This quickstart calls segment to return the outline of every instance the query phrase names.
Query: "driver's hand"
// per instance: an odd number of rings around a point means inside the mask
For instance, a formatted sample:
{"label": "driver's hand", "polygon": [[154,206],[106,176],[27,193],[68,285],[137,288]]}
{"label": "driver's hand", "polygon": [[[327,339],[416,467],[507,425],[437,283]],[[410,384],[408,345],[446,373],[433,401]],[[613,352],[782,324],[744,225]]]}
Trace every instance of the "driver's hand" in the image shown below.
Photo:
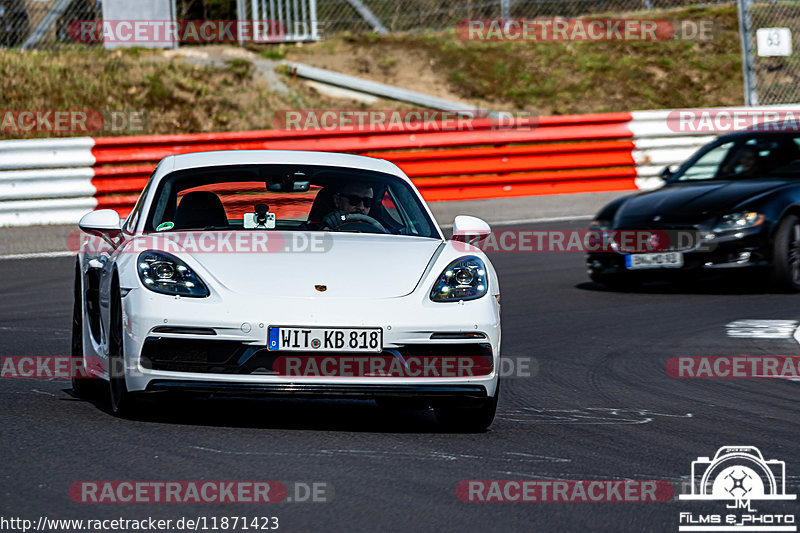
{"label": "driver's hand", "polygon": [[323,218],[322,222],[323,226],[331,229],[335,228],[339,226],[346,221],[346,213],[342,210],[337,210],[330,213]]}

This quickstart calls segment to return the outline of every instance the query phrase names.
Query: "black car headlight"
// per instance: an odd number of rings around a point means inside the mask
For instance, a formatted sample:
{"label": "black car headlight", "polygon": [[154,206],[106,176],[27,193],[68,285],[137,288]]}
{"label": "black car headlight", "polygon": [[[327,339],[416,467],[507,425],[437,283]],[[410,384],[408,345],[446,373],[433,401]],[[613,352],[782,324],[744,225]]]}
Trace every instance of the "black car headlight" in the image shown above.
{"label": "black car headlight", "polygon": [[150,250],[140,254],[137,267],[139,276],[144,286],[152,291],[163,294],[193,297],[206,297],[210,294],[208,289],[199,277],[181,260],[169,254],[163,252]]}
{"label": "black car headlight", "polygon": [[459,259],[451,263],[440,275],[430,294],[430,299],[435,302],[448,302],[462,300],[471,300],[479,298],[485,295],[488,289],[487,273],[485,265],[479,258],[470,256]]}
{"label": "black car headlight", "polygon": [[717,232],[724,232],[751,228],[759,225],[764,222],[765,216],[756,212],[737,212],[722,216],[712,231]]}

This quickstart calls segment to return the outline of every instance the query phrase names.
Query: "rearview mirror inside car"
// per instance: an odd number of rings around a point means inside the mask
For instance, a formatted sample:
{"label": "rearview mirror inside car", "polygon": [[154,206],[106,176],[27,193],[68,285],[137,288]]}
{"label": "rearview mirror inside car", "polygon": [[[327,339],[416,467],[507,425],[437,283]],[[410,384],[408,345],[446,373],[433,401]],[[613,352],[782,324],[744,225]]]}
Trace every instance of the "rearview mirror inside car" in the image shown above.
{"label": "rearview mirror inside car", "polygon": [[282,180],[284,181],[270,182],[267,183],[267,189],[271,192],[305,192],[309,190],[311,183],[310,181],[288,180]]}

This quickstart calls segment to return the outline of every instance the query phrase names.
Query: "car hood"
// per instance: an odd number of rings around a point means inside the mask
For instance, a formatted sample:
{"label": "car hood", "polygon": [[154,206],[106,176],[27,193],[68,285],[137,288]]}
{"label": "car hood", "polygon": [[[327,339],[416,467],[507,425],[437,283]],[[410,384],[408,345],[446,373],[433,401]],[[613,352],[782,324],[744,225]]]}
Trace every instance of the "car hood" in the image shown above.
{"label": "car hood", "polygon": [[[178,238],[179,248],[154,245],[151,236],[148,248],[162,249],[183,260],[190,266],[199,265],[198,272],[203,279],[236,293],[275,297],[381,298],[396,297],[409,294],[413,291],[443,241],[437,239],[405,236],[343,233],[299,232],[269,232],[268,251],[251,251],[246,244],[233,252],[214,250],[210,252],[193,250],[186,240]],[[324,286],[325,290],[321,291],[315,286]],[[235,243],[235,236],[230,240]]]}
{"label": "car hood", "polygon": [[629,227],[651,223],[654,217],[660,217],[660,222],[665,224],[674,223],[694,224],[728,212],[743,202],[788,183],[787,179],[759,179],[755,180],[728,181],[685,184],[672,184],[657,190],[633,196],[624,202],[616,212],[614,223],[614,227]]}

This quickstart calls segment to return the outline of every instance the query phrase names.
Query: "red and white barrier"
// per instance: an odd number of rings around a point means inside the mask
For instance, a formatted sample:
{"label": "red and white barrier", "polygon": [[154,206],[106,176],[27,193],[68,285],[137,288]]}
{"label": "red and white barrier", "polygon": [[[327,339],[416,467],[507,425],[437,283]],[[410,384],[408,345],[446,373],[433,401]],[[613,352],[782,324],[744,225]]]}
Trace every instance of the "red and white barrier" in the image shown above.
{"label": "red and white barrier", "polygon": [[200,134],[0,141],[0,226],[76,223],[83,214],[95,208],[114,208],[124,217],[129,212],[157,162],[167,155],[199,151],[239,149],[278,149],[339,151],[384,158],[394,162],[411,177],[427,201],[463,200],[565,193],[621,191],[652,188],[661,184],[656,176],[664,166],[679,164],[715,136],[706,134],[687,134],[671,130],[666,119],[670,111],[644,111],[640,112],[541,117],[534,126],[496,128],[490,120],[475,120],[469,131],[408,130],[357,133],[274,130]]}

